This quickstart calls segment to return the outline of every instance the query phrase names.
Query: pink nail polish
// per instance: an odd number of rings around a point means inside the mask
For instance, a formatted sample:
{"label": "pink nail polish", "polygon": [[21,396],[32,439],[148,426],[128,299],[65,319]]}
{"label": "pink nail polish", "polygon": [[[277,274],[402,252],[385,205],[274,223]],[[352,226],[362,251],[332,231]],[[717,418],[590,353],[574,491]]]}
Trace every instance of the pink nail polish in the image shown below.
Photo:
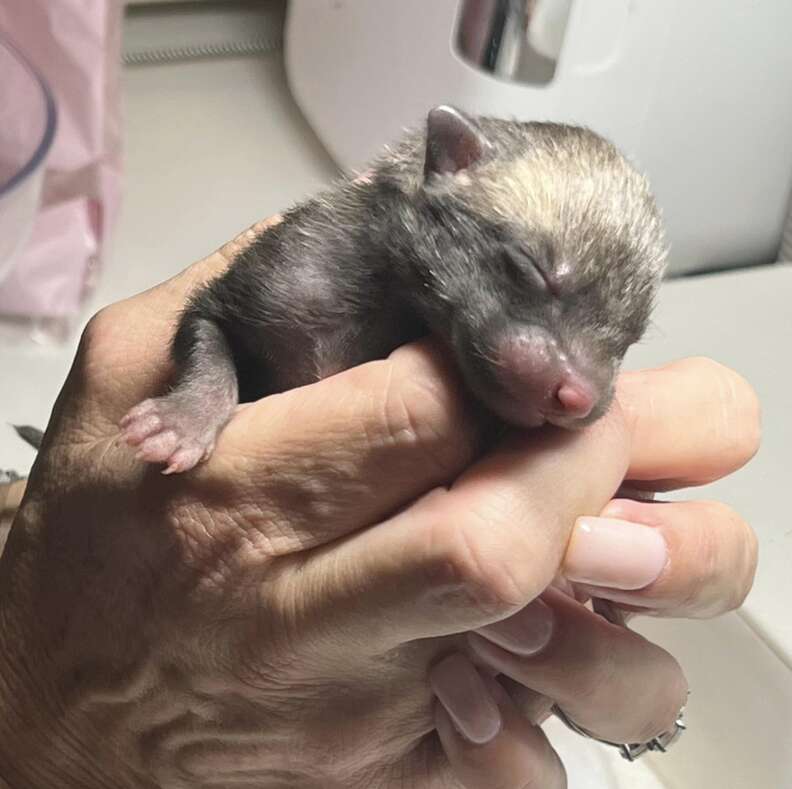
{"label": "pink nail polish", "polygon": [[433,691],[444,707],[461,735],[474,744],[484,744],[495,738],[503,725],[498,706],[487,688],[483,679],[471,662],[462,654],[452,654],[432,668],[429,678]]}
{"label": "pink nail polish", "polygon": [[612,518],[582,517],[577,520],[565,558],[564,573],[568,579],[576,582],[625,590],[638,590],[657,580],[667,561],[667,547],[660,530],[645,525]]}
{"label": "pink nail polish", "polygon": [[502,621],[483,627],[476,631],[488,640],[517,655],[526,656],[535,655],[547,646],[552,636],[554,621],[552,609],[540,599],[536,599],[516,614]]}

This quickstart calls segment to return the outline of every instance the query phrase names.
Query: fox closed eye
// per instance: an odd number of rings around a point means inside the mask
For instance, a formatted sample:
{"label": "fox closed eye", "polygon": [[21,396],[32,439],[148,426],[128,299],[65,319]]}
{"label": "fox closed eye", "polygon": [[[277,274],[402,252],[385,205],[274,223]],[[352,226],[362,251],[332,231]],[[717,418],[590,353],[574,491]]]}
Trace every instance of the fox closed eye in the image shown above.
{"label": "fox closed eye", "polygon": [[508,275],[518,287],[528,288],[535,293],[550,295],[556,293],[549,275],[537,261],[535,257],[521,247],[514,245],[509,245],[504,248],[503,256],[505,268]]}

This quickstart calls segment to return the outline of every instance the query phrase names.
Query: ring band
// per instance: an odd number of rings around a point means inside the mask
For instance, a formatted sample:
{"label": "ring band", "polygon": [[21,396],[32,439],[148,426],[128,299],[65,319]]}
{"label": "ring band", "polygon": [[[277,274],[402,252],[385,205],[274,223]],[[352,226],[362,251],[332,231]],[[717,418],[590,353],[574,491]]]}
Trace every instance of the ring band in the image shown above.
{"label": "ring band", "polygon": [[617,748],[624,759],[632,762],[648,751],[654,751],[665,752],[681,735],[686,728],[684,721],[684,707],[681,708],[674,723],[673,728],[658,735],[645,743],[618,743],[598,738],[571,720],[558,705],[554,704],[551,711],[570,729],[581,736],[594,740],[603,744]]}

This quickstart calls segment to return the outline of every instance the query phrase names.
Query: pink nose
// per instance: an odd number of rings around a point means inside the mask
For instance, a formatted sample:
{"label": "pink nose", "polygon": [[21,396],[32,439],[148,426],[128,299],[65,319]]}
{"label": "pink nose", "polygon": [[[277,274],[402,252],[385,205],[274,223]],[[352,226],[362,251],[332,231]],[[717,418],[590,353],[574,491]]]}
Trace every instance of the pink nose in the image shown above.
{"label": "pink nose", "polygon": [[564,414],[572,418],[583,419],[590,414],[594,406],[594,395],[590,388],[581,381],[572,378],[563,381],[554,396]]}
{"label": "pink nose", "polygon": [[521,327],[502,336],[497,346],[497,375],[504,391],[515,408],[538,414],[551,421],[560,417],[563,421],[585,419],[595,407],[597,398],[595,387],[576,368],[551,335],[535,327]]}

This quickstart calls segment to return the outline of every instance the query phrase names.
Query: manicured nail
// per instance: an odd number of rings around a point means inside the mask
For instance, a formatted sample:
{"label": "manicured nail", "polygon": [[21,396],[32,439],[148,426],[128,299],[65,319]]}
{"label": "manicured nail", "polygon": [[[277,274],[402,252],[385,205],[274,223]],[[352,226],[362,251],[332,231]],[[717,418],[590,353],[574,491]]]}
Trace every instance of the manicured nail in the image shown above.
{"label": "manicured nail", "polygon": [[658,578],[667,561],[667,546],[660,531],[651,527],[618,519],[594,517],[582,517],[577,520],[565,558],[564,573],[569,579],[576,582],[625,590],[635,590],[643,588]]}
{"label": "manicured nail", "polygon": [[471,662],[462,654],[453,654],[441,661],[431,670],[429,678],[433,691],[448,713],[458,731],[473,744],[484,744],[495,738],[501,729],[502,721],[498,707],[483,679]]}
{"label": "manicured nail", "polygon": [[554,625],[554,616],[551,608],[540,599],[536,599],[516,614],[504,620],[481,628],[476,631],[488,640],[513,653],[523,656],[535,655],[547,646],[551,638]]}

